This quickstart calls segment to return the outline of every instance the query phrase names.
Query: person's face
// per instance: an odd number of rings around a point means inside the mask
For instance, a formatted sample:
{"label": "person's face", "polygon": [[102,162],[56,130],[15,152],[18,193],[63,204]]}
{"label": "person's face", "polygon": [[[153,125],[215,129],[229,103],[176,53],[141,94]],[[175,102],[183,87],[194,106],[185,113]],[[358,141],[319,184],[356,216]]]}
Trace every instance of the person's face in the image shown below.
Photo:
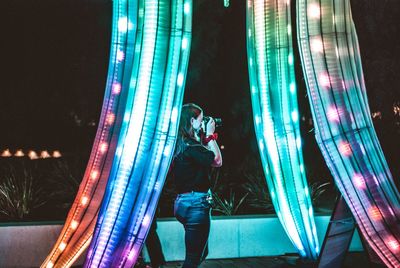
{"label": "person's face", "polygon": [[196,118],[191,118],[191,122],[192,126],[195,131],[195,132],[199,132],[202,126],[203,120],[203,112],[201,112],[199,116]]}

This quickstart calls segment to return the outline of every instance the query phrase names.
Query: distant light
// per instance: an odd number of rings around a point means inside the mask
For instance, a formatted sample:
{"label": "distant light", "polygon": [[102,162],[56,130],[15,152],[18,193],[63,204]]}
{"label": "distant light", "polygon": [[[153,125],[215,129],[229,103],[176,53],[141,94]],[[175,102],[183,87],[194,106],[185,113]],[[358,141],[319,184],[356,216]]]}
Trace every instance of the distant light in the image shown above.
{"label": "distant light", "polygon": [[225,148],[224,144],[223,146],[222,144],[220,147],[221,150],[224,150]]}
{"label": "distant light", "polygon": [[382,117],[382,113],[379,111],[375,112],[374,111],[371,115],[373,119],[381,119]]}
{"label": "distant light", "polygon": [[36,152],[32,150],[28,152],[28,156],[31,160],[38,159],[39,158]]}
{"label": "distant light", "polygon": [[7,149],[3,151],[1,155],[3,157],[11,157],[12,155],[9,149]]}
{"label": "distant light", "polygon": [[23,151],[21,150],[17,150],[15,154],[14,155],[14,156],[19,157],[23,157],[24,155]]}
{"label": "distant light", "polygon": [[40,158],[44,158],[42,159],[46,158],[50,158],[52,156],[47,152],[49,151],[45,150],[40,153]]}
{"label": "distant light", "polygon": [[60,152],[60,151],[57,150],[53,152],[52,157],[55,158],[60,158],[62,156]]}
{"label": "distant light", "polygon": [[310,4],[309,8],[308,9],[308,15],[312,18],[320,18],[320,6],[317,4]]}

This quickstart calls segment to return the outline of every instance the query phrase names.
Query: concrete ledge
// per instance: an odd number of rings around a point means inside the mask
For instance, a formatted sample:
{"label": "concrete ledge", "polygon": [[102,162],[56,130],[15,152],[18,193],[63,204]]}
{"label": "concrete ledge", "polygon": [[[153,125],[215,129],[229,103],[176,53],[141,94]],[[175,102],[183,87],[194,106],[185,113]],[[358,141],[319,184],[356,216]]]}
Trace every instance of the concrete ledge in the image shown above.
{"label": "concrete ledge", "polygon": [[[259,216],[226,216],[213,217],[211,227],[209,242],[209,252],[208,259],[231,258],[265,256],[274,256],[297,252],[284,231],[278,219],[275,215],[263,215]],[[159,235],[165,256],[167,261],[184,260],[184,230],[181,224],[174,219],[159,219],[157,232]],[[316,216],[316,223],[319,240],[321,246],[329,222],[330,216]],[[356,231],[350,246],[350,251],[363,251],[361,241]]]}
{"label": "concrete ledge", "polygon": [[[223,216],[213,217],[211,227],[209,245],[209,259],[232,258],[259,256],[272,256],[297,252],[286,235],[279,221],[275,215],[262,215],[260,216],[233,216],[227,217]],[[49,224],[37,225],[41,223],[30,224],[0,225],[0,267],[39,267],[51,249],[57,239],[62,227],[62,222]],[[173,218],[158,219],[158,232],[167,261],[184,260],[184,231],[182,225]],[[321,245],[330,217],[330,216],[316,216],[316,223]],[[356,233],[350,247],[350,251],[363,251],[359,237]],[[81,264],[84,259],[83,255],[76,264]]]}

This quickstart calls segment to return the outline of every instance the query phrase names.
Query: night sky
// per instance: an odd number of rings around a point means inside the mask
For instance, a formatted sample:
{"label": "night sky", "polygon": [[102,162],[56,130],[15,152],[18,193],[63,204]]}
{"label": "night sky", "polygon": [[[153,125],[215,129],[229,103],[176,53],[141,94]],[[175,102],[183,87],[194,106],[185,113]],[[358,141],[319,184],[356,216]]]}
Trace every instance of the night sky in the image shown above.
{"label": "night sky", "polygon": [[[1,12],[2,21],[2,59],[0,111],[0,149],[60,149],[67,152],[89,152],[96,129],[101,107],[106,78],[109,52],[112,9],[112,2],[107,0],[14,0],[2,5]],[[219,130],[221,139],[226,148],[224,154],[225,159],[231,158],[232,162],[239,161],[237,154],[248,155],[258,153],[256,149],[251,112],[245,40],[245,0],[231,0],[230,8],[224,8],[222,0],[194,0],[194,8],[192,49],[186,85],[185,102],[195,102],[204,108],[206,114],[223,118],[224,126]],[[396,129],[392,105],[400,100],[400,48],[398,19],[400,15],[400,2],[393,0],[385,1],[357,0],[351,2],[360,44],[371,111],[382,111],[383,119],[376,123],[378,135],[385,140],[384,149],[390,165],[398,164],[396,153],[400,150],[398,125]],[[302,131],[305,142],[306,164],[314,157],[306,154],[316,150],[311,127],[308,123],[310,112],[301,73],[298,73],[300,113],[306,120],[302,122]]]}

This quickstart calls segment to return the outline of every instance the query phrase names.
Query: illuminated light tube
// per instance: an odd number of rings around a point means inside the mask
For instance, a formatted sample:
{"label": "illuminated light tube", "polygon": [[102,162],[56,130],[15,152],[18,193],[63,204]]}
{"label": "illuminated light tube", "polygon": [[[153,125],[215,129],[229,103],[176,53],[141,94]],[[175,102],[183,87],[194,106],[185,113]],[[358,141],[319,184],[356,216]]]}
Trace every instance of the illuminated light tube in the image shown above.
{"label": "illuminated light tube", "polygon": [[[318,259],[319,247],[312,206],[304,169],[299,122],[299,117],[293,59],[292,35],[290,16],[290,3],[286,1],[249,0],[247,8],[247,49],[249,61],[249,71],[252,105],[256,134],[265,175],[275,209],[283,227],[302,258],[313,260]],[[321,45],[316,43],[316,49],[321,51]]]}
{"label": "illuminated light tube", "polygon": [[[372,123],[366,92],[357,37],[351,13],[350,0],[299,0],[296,7],[297,11],[297,29],[301,60],[306,83],[315,129],[316,139],[327,164],[341,193],[349,206],[363,236],[387,267],[400,267],[400,249],[400,195],[394,184],[392,176],[387,164]],[[313,40],[321,40],[322,46],[318,43]]]}
{"label": "illuminated light tube", "polygon": [[113,1],[113,14],[111,48],[107,79],[102,109],[97,131],[85,173],[74,202],[69,212],[64,226],[56,243],[50,253],[44,261],[41,267],[70,267],[79,256],[88,246],[92,237],[101,201],[104,195],[105,189],[110,172],[115,153],[127,100],[127,94],[134,62],[134,46],[136,42],[136,21],[138,16],[136,12],[127,19],[128,10],[138,9],[134,1]]}
{"label": "illuminated light tube", "polygon": [[125,29],[128,21],[135,21],[137,30],[135,47],[133,58],[133,67],[130,73],[129,84],[114,87],[114,92],[127,91],[126,106],[121,116],[122,120],[115,153],[106,189],[85,263],[85,267],[133,267],[141,250],[149,229],[172,156],[177,134],[180,110],[182,105],[183,95],[191,42],[192,1],[143,0],[135,1],[128,1],[129,9],[120,24],[120,29]]}

